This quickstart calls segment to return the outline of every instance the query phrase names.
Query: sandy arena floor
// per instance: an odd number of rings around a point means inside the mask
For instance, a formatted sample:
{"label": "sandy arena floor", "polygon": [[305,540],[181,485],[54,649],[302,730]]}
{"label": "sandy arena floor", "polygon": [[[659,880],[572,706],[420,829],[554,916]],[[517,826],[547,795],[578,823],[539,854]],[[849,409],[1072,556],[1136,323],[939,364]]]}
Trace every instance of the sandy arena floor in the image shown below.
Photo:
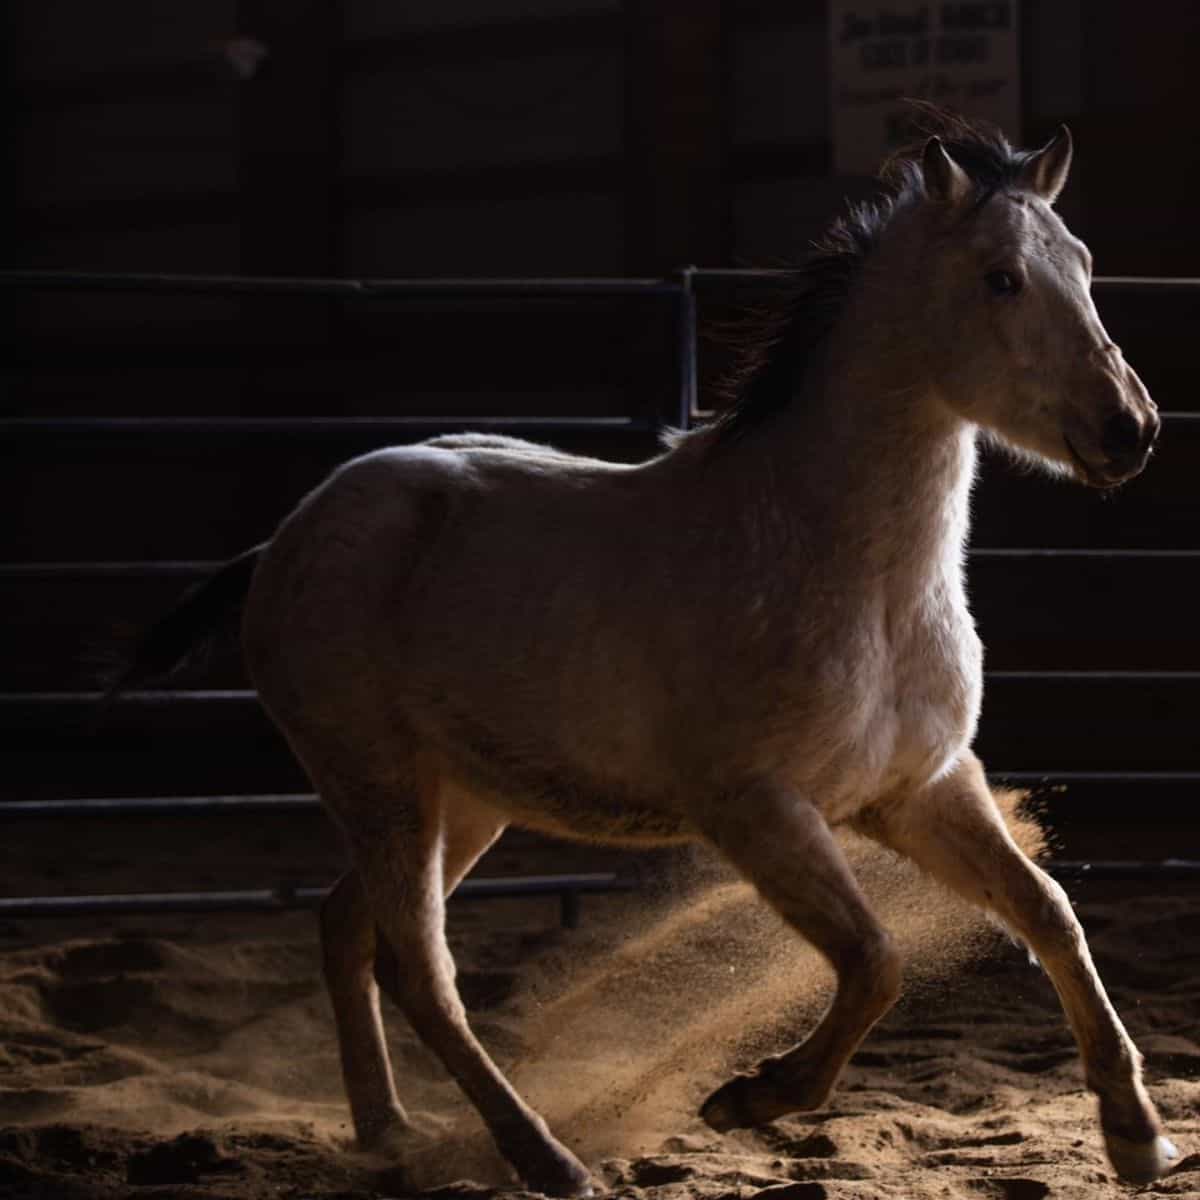
{"label": "sandy arena floor", "polygon": [[[884,855],[855,848],[856,862],[880,911],[900,937],[910,963],[907,996],[855,1056],[828,1110],[730,1136],[715,1135],[693,1115],[710,1088],[805,1028],[826,998],[829,976],[744,889],[672,854],[641,858],[644,887],[632,896],[588,898],[579,930],[560,930],[553,899],[453,904],[449,928],[478,1035],[535,1105],[613,1193],[629,1200],[817,1200],[1039,1200],[1096,1200],[1127,1195],[1105,1163],[1090,1098],[1052,989],[1023,953]],[[353,1151],[312,915],[17,922],[0,929],[0,1196],[87,1200],[113,1197],[357,1199],[382,1195],[520,1195],[465,1103],[395,1012],[387,1011],[400,1093],[429,1132],[403,1167]],[[337,844],[315,816],[244,825],[220,820],[10,826],[0,856],[8,893],[146,890],[328,882],[336,872]],[[1071,888],[1113,998],[1146,1056],[1150,1087],[1183,1157],[1177,1171],[1142,1194],[1200,1197],[1200,889],[1091,884]],[[592,849],[557,849],[518,840],[492,852],[488,874],[631,865]]]}

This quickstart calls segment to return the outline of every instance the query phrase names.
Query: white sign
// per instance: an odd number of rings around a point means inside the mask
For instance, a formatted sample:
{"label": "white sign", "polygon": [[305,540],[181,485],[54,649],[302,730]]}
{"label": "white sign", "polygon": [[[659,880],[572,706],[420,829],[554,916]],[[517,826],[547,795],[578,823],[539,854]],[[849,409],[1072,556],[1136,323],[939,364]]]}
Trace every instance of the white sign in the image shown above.
{"label": "white sign", "polygon": [[920,98],[971,117],[984,118],[999,126],[1011,140],[1019,141],[1021,127],[1017,0],[970,0],[929,3],[831,0],[832,135],[835,172],[850,174],[874,174],[887,154],[912,138],[911,113],[906,114],[903,98]]}

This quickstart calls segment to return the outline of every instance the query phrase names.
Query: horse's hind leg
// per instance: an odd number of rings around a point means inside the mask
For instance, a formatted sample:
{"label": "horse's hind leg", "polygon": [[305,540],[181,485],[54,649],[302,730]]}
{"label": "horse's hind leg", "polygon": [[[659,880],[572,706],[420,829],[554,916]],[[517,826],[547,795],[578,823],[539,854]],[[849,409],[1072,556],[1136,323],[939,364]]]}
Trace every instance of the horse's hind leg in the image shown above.
{"label": "horse's hind leg", "polygon": [[837,973],[837,990],[828,1012],[806,1040],[783,1055],[763,1061],[751,1075],[737,1077],[710,1096],[700,1111],[703,1120],[718,1130],[758,1125],[792,1112],[817,1108],[825,1102],[843,1067],[869,1029],[893,1004],[900,989],[900,963],[889,936],[873,915],[822,815],[810,804],[786,793],[748,798],[745,804],[730,807],[704,831],[780,914],[825,956]]}
{"label": "horse's hind leg", "polygon": [[1178,1154],[1161,1132],[1157,1115],[1141,1083],[1141,1057],[1108,999],[1089,953],[1085,937],[1063,889],[1027,858],[1011,839],[993,800],[980,764],[972,755],[951,776],[922,793],[889,800],[865,814],[860,823],[861,830],[903,854],[954,891],[993,913],[1034,952],[1056,989],[1081,1052],[1087,1084],[1099,1097],[1101,1123],[1110,1160],[1119,1175],[1130,1182],[1146,1183],[1162,1174]]}
{"label": "horse's hind leg", "polygon": [[[347,872],[335,885],[321,910],[320,921],[324,974],[335,1015],[344,1080],[358,1142],[365,1149],[400,1151],[411,1124],[395,1090],[379,1006],[380,986],[398,1004],[398,963],[387,941],[380,936],[357,869]],[[446,895],[451,891],[504,829],[504,822],[491,812],[469,808],[447,819],[441,842],[442,879]]]}
{"label": "horse's hind leg", "polygon": [[[466,802],[465,798],[460,798],[460,803],[441,807],[442,897],[448,897],[505,829],[506,821],[490,808]],[[380,935],[375,938],[375,980],[392,1002],[401,1009],[399,973],[404,968],[387,939]],[[373,933],[380,933],[371,920]]]}
{"label": "horse's hind leg", "polygon": [[378,1150],[396,1149],[410,1124],[396,1094],[379,1006],[379,990],[374,977],[377,943],[375,923],[357,870],[351,870],[337,882],[321,909],[320,923],[324,977],[334,1011],[344,1081],[358,1143],[363,1149]]}
{"label": "horse's hind leg", "polygon": [[438,1056],[482,1116],[503,1155],[532,1189],[561,1197],[588,1192],[590,1177],[585,1167],[550,1134],[543,1120],[521,1099],[472,1034],[454,980],[455,970],[444,933],[443,815],[436,799],[425,798],[425,802],[368,797],[359,799],[377,811],[386,804],[401,822],[379,836],[353,840],[359,872],[373,917],[399,963],[394,978],[395,999],[419,1036]]}

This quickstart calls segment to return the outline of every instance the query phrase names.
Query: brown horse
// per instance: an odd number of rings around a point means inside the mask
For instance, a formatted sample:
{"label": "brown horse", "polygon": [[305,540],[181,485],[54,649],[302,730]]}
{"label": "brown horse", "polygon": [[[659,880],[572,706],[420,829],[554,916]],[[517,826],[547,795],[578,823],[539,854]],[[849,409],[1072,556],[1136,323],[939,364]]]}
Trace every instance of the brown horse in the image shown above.
{"label": "brown horse", "polygon": [[1102,327],[1089,294],[1091,257],[1050,207],[1067,179],[1072,144],[1065,129],[1039,152],[1015,152],[999,135],[946,119],[939,136],[893,162],[889,197],[840,221],[795,279],[796,291],[732,412],[637,467],[578,458],[505,437],[461,436],[371,454],[346,465],[300,504],[265,547],[244,557],[176,618],[180,650],[219,606],[250,585],[243,626],[245,656],[257,690],[348,838],[353,863],[322,912],[324,960],[358,1140],[400,1154],[415,1133],[397,1096],[383,1036],[374,966],[382,938],[400,967],[386,982],[403,1012],[478,1108],[501,1150],[530,1187],[560,1196],[587,1192],[590,1173],[516,1093],[468,1028],[444,934],[443,900],[507,825],[627,844],[702,838],[717,848],[836,970],[838,985],[830,1010],[802,1043],[715,1091],[701,1111],[712,1128],[727,1130],[822,1106],[850,1054],[898,995],[902,965],[830,833],[845,823],[912,859],[933,877],[990,911],[1031,948],[1053,981],[1078,1042],[1112,1164],[1130,1182],[1155,1179],[1176,1155],[1141,1084],[1140,1056],[1108,1000],[1066,895],[1011,842],[970,747],[982,696],[981,649],[965,599],[962,565],[979,434],[1092,487],[1112,487],[1142,470],[1160,425],[1153,403]]}

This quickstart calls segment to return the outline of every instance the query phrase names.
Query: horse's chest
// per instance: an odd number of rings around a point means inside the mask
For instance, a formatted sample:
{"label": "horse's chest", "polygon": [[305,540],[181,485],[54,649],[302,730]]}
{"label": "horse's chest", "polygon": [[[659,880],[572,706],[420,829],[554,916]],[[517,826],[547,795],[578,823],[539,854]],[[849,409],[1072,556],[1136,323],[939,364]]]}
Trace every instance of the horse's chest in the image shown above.
{"label": "horse's chest", "polygon": [[890,700],[897,717],[897,765],[935,774],[973,737],[981,695],[981,648],[969,620],[961,624],[948,622],[931,630],[919,630],[905,650],[896,657],[891,674]]}
{"label": "horse's chest", "polygon": [[829,752],[808,761],[821,761],[823,778],[813,790],[827,798],[822,803],[831,819],[842,818],[884,791],[904,786],[920,787],[946,769],[970,743],[975,729],[981,698],[982,650],[966,608],[948,605],[888,628],[883,622],[864,633],[849,664],[836,664],[828,711],[836,718],[819,738]]}

